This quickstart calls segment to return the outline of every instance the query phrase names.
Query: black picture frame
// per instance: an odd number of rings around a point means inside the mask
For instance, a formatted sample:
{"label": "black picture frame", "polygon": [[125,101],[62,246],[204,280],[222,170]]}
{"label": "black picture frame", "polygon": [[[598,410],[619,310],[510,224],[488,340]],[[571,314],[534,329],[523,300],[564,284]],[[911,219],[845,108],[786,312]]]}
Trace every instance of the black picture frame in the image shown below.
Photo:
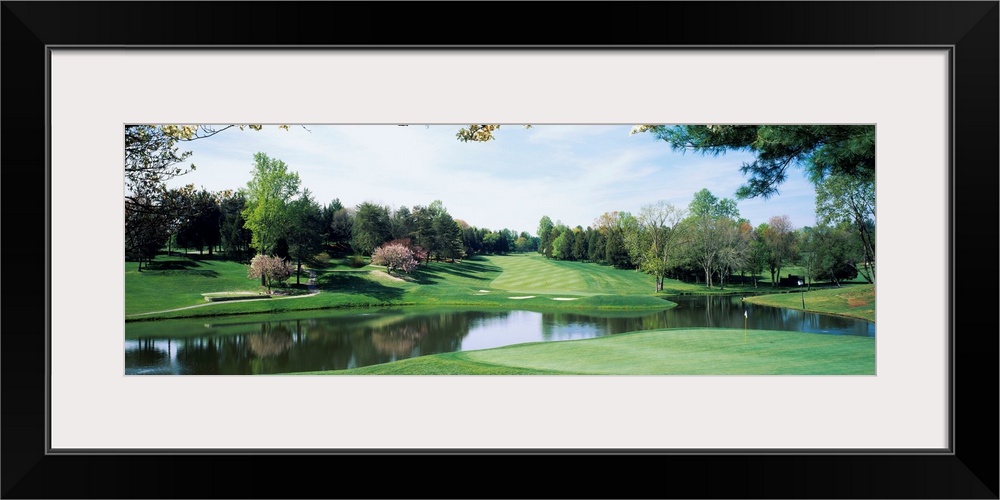
{"label": "black picture frame", "polygon": [[[998,254],[998,89],[1000,2],[556,2],[544,10],[539,3],[305,2],[3,2],[2,8],[2,154],[6,240],[2,251],[9,268],[3,296],[5,312],[2,338],[2,494],[4,498],[303,498],[307,497],[452,498],[668,498],[998,498],[997,314],[976,304],[995,299],[993,261]],[[47,47],[52,46],[418,46],[452,46],[737,47],[950,47],[952,78],[951,308],[951,454],[744,454],[516,453],[206,454],[48,454],[46,436],[47,342],[40,320],[25,324],[25,316],[46,317],[50,274],[21,275],[24,263],[37,262],[50,253],[47,223]],[[312,476],[311,468],[330,471],[329,475]]]}

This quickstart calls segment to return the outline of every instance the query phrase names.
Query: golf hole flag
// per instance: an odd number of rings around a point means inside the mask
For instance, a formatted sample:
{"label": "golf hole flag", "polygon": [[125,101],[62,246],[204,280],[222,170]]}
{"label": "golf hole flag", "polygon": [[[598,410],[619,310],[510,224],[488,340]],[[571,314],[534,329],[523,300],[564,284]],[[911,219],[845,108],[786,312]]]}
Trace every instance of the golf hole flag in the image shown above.
{"label": "golf hole flag", "polygon": [[745,310],[744,313],[745,318],[748,318],[747,310]]}

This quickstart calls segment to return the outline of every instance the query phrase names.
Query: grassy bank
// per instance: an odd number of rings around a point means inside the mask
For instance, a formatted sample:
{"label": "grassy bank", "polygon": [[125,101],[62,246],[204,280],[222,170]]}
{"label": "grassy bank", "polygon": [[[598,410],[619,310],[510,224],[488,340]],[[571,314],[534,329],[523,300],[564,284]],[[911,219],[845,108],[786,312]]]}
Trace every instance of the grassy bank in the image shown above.
{"label": "grassy bank", "polygon": [[[717,281],[712,288],[707,288],[704,282],[696,283],[673,280],[665,280],[663,295],[713,295],[742,294],[751,295],[768,293],[774,289],[771,285],[771,281],[769,271],[765,271],[763,275],[758,275],[756,287],[752,281],[752,276],[735,276],[731,278],[731,282],[727,282],[724,288],[720,288]],[[805,268],[796,266],[785,266],[775,278],[785,278],[791,276],[803,276],[807,273]],[[860,276],[852,280],[847,280],[842,283],[851,285],[868,283]],[[813,283],[813,288],[826,288],[834,285],[825,282]]]}
{"label": "grassy bank", "polygon": [[306,373],[322,375],[535,375],[558,374],[583,375],[875,375],[875,338],[758,330],[700,328],[644,331],[590,339],[522,344],[492,349],[430,355],[356,369]]}
{"label": "grassy bank", "polygon": [[218,260],[198,260],[181,256],[160,256],[147,268],[141,272],[137,271],[135,263],[127,262],[125,266],[125,315],[189,306],[206,302],[202,293],[227,292],[236,292],[259,293],[259,280],[247,279],[247,266],[237,262]]}
{"label": "grassy bank", "polygon": [[[260,292],[259,280],[246,278],[246,265],[228,261],[191,259],[186,257],[159,257],[147,271],[137,272],[134,263],[125,263],[125,308],[127,321],[243,314],[270,313],[337,308],[423,305],[428,306],[460,305],[465,306],[578,309],[660,309],[674,305],[655,294],[653,278],[643,273],[590,264],[556,261],[536,255],[483,256],[454,263],[430,262],[405,275],[387,275],[383,268],[371,266],[355,269],[335,263],[329,267],[314,269],[319,294],[245,301],[235,300],[208,302],[204,294]],[[298,293],[307,292],[304,278],[302,285],[291,288]]]}
{"label": "grassy bank", "polygon": [[[755,296],[746,298],[746,302],[770,306],[788,308],[813,312],[839,315],[867,320],[875,322],[875,286],[870,284],[862,284],[816,290],[802,293],[787,293]],[[803,309],[803,300],[806,305]]]}

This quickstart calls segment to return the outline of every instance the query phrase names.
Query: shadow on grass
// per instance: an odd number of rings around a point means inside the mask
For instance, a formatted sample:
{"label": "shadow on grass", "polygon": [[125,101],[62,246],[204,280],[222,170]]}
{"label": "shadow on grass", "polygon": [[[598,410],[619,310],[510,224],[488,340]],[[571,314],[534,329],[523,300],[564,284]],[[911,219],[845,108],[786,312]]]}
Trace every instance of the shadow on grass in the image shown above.
{"label": "shadow on grass", "polygon": [[382,301],[391,301],[400,300],[404,294],[403,289],[383,285],[365,278],[358,273],[342,272],[332,272],[317,275],[315,282],[317,286],[323,290],[331,292],[347,292],[360,294],[372,297]]}
{"label": "shadow on grass", "polygon": [[148,263],[144,266],[146,270],[155,271],[164,271],[189,270],[195,268],[200,267],[200,263],[190,260],[166,260],[162,261],[156,261]]}
{"label": "shadow on grass", "polygon": [[163,260],[163,262],[170,262],[174,259],[188,260],[197,263],[211,263],[215,261],[236,261],[229,256],[222,253],[216,253],[210,254],[206,253],[202,254],[195,252],[184,253],[184,252],[173,251],[169,254],[161,254],[156,258],[159,260]]}
{"label": "shadow on grass", "polygon": [[475,262],[463,261],[465,262],[435,262],[429,270],[427,271],[434,274],[446,274],[479,281],[489,281],[496,277],[489,273],[496,273],[500,272],[500,268],[496,266],[488,264],[482,264]]}
{"label": "shadow on grass", "polygon": [[495,273],[501,271],[499,267],[485,263],[471,262],[467,260],[458,263],[440,262],[432,262],[428,264],[421,264],[415,269],[409,273],[409,280],[423,285],[434,284],[447,279],[445,275],[449,275],[479,281],[490,281],[495,277],[485,273]]}
{"label": "shadow on grass", "polygon": [[201,269],[201,263],[186,260],[173,260],[169,261],[154,262],[146,265],[141,273],[154,276],[198,276],[211,278],[220,277],[220,272],[208,269]]}
{"label": "shadow on grass", "polygon": [[408,273],[408,280],[422,285],[429,285],[438,283],[441,279],[437,272],[430,268],[425,264],[421,263],[415,269]]}
{"label": "shadow on grass", "polygon": [[144,270],[143,273],[152,276],[197,276],[209,278],[215,278],[221,275],[218,271],[199,269],[191,269],[187,270]]}
{"label": "shadow on grass", "polygon": [[500,272],[501,268],[495,265],[484,262],[479,262],[467,260],[456,265],[465,270],[482,273],[491,272]]}

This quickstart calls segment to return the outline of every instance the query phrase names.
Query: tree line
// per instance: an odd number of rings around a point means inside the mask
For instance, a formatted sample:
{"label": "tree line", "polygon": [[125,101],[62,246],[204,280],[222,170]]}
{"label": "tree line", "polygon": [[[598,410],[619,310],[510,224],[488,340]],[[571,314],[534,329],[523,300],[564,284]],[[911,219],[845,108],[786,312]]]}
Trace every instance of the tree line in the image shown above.
{"label": "tree line", "polygon": [[725,287],[727,283],[752,281],[757,287],[757,275],[768,272],[771,286],[778,286],[782,268],[797,264],[806,270],[805,280],[829,281],[837,284],[861,276],[870,283],[874,283],[874,191],[846,181],[835,174],[822,183],[821,195],[817,197],[818,224],[814,227],[794,228],[788,216],[775,216],[755,227],[748,220],[741,217],[735,200],[715,197],[707,188],[697,192],[686,208],[664,201],[645,205],[635,214],[625,211],[605,212],[585,228],[579,225],[572,228],[545,215],[539,221],[540,252],[547,257],[560,260],[589,262],[645,272],[654,276],[657,291],[662,290],[665,278],[704,283],[706,287]]}

